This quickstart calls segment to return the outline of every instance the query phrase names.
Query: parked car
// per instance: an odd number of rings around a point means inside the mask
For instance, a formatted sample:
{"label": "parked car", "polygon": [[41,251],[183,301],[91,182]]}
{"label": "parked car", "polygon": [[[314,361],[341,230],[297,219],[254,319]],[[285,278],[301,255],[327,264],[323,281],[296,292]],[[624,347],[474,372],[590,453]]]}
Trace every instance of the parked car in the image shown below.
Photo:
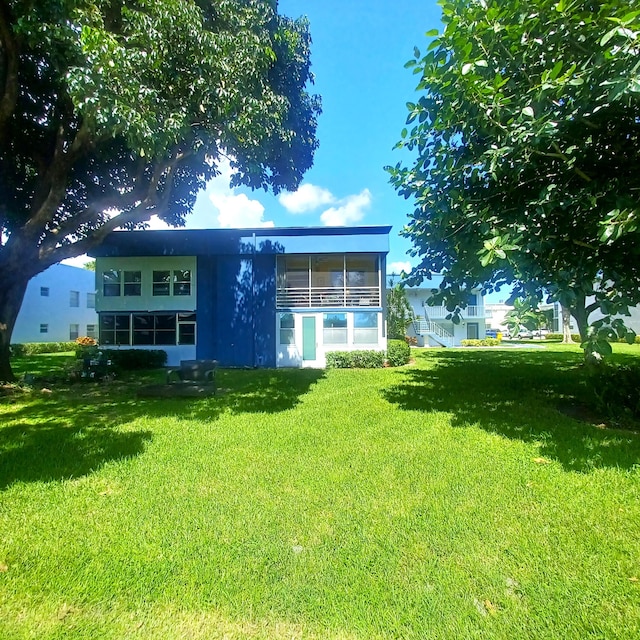
{"label": "parked car", "polygon": [[488,338],[496,338],[498,337],[498,333],[502,333],[502,332],[496,329],[492,329],[490,328],[485,330],[485,336]]}
{"label": "parked car", "polygon": [[534,336],[532,332],[526,329],[521,329],[517,334],[516,338],[519,339],[533,339]]}

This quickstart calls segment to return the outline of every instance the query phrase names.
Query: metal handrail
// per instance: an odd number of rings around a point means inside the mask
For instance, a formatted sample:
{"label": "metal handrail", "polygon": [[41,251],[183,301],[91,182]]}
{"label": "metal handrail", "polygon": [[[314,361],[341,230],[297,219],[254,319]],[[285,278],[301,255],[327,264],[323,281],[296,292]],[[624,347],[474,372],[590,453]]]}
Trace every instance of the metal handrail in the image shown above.
{"label": "metal handrail", "polygon": [[430,321],[418,320],[414,320],[414,328],[418,334],[422,335],[427,334],[435,335],[438,340],[444,345],[450,347],[454,346],[454,336],[437,323]]}
{"label": "metal handrail", "polygon": [[[484,318],[486,312],[483,305],[470,305],[465,308],[460,310],[460,314],[462,318]],[[433,318],[444,318],[451,313],[445,306],[432,306],[424,305],[425,316]]]}

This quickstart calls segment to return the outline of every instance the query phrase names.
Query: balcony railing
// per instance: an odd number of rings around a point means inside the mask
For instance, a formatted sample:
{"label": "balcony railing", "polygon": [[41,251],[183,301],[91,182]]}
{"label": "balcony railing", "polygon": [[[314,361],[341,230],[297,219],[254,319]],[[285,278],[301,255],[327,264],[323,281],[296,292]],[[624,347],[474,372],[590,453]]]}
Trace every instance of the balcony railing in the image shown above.
{"label": "balcony railing", "polygon": [[[443,319],[451,313],[443,306],[424,306],[424,312],[428,319]],[[479,306],[473,305],[461,310],[461,317],[465,319],[474,318],[485,318],[485,310],[484,306]]]}
{"label": "balcony railing", "polygon": [[339,307],[381,307],[380,291],[378,287],[313,287],[311,288],[278,288],[276,294],[276,308],[316,308]]}

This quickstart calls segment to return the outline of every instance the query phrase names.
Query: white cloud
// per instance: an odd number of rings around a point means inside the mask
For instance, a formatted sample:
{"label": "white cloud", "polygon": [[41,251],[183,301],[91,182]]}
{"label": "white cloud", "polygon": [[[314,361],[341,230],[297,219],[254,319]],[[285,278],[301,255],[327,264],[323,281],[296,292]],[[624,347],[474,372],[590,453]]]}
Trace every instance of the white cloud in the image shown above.
{"label": "white cloud", "polygon": [[235,188],[230,187],[230,181],[234,172],[227,159],[223,159],[218,165],[219,175],[208,183],[205,191],[200,193],[197,199],[192,213],[187,215],[185,227],[191,229],[224,228],[271,227],[275,226],[273,221],[264,219],[264,206],[257,200],[251,199],[244,194],[239,194]]}
{"label": "white cloud", "polygon": [[213,204],[218,210],[219,214],[217,219],[220,227],[227,228],[266,227],[271,227],[275,226],[273,221],[264,221],[264,207],[259,201],[250,199],[244,194],[228,194],[212,193],[209,198]]}
{"label": "white cloud", "polygon": [[387,273],[391,274],[395,274],[399,275],[403,271],[407,273],[410,273],[412,269],[412,266],[410,262],[393,262],[387,265]]}
{"label": "white cloud", "polygon": [[294,214],[307,212],[318,208],[323,205],[334,203],[336,199],[330,191],[321,187],[308,183],[304,183],[294,192],[286,192],[281,194],[278,199],[281,205],[289,212]]}
{"label": "white cloud", "polygon": [[323,212],[320,217],[322,222],[325,226],[345,226],[359,222],[364,216],[364,211],[371,203],[372,199],[370,191],[365,188],[361,193],[349,196],[337,202],[339,206],[330,208]]}

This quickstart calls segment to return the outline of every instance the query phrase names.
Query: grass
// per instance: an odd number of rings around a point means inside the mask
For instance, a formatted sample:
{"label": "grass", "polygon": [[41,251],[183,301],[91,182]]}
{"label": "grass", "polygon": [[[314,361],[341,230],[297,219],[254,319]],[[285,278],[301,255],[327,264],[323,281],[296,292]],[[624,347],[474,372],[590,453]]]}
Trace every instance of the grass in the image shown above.
{"label": "grass", "polygon": [[[640,435],[577,421],[557,408],[582,402],[587,392],[578,348],[547,344],[545,349],[422,351],[413,366],[386,370],[220,371],[221,396],[201,399],[137,399],[136,378],[103,385],[90,383],[6,397],[0,404],[0,638],[8,639],[109,638],[368,639],[493,638],[640,638]],[[616,358],[636,358],[640,349],[616,344]],[[18,371],[35,368],[33,359],[15,363]]]}

